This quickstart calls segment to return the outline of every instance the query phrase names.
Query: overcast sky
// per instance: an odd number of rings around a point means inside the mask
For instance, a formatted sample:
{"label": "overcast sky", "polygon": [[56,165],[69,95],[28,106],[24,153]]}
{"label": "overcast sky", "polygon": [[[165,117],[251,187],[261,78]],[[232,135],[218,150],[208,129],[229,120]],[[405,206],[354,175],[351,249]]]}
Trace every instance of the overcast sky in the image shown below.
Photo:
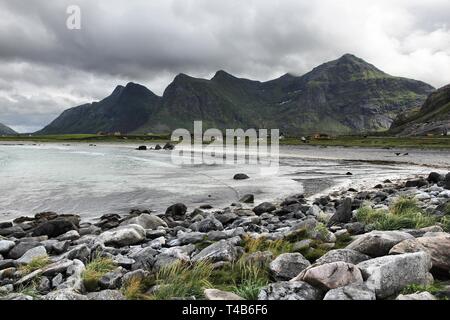
{"label": "overcast sky", "polygon": [[[21,132],[30,132],[41,128],[55,118],[64,109],[103,98],[118,85],[133,81],[143,84],[160,95],[176,74],[183,72],[198,77],[210,77],[220,68],[238,76],[261,80],[273,79],[287,72],[302,74],[323,62],[336,59],[345,53],[353,53],[391,74],[425,81],[438,88],[450,82],[450,0],[278,0],[226,0],[57,0],[0,0],[0,121]],[[69,30],[66,26],[68,5],[79,5],[81,9],[81,30]]]}

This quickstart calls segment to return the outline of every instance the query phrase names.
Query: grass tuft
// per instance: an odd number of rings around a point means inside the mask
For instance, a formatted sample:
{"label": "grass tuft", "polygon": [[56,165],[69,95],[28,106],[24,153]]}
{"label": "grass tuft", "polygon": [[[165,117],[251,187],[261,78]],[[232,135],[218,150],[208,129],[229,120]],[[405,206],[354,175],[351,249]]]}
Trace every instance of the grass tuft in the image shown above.
{"label": "grass tuft", "polygon": [[117,266],[115,262],[109,258],[105,258],[100,257],[96,258],[86,265],[86,268],[82,275],[85,287],[89,291],[96,291],[98,288],[98,283],[101,277],[107,273],[113,271]]}
{"label": "grass tuft", "polygon": [[249,254],[262,251],[270,251],[275,257],[280,255],[280,254],[292,252],[293,248],[293,244],[290,242],[282,239],[276,240],[269,240],[263,237],[257,238],[253,238],[246,236],[243,241],[243,245],[245,252]]}
{"label": "grass tuft", "polygon": [[46,256],[42,256],[33,258],[29,264],[21,266],[18,270],[25,274],[29,274],[37,270],[45,267],[51,263],[51,262],[49,257],[45,255]]}

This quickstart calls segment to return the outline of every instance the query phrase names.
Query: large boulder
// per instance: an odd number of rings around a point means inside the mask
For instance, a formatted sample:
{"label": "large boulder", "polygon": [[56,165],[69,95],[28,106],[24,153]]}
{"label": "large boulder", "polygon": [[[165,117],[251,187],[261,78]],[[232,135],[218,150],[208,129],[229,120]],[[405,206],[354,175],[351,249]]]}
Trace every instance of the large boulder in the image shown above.
{"label": "large boulder", "polygon": [[127,225],[134,224],[139,225],[145,229],[148,229],[155,230],[159,227],[168,227],[166,222],[160,218],[156,216],[148,214],[142,214],[138,216],[127,220],[121,223],[123,224],[120,225]]}
{"label": "large boulder", "polygon": [[41,236],[46,235],[50,238],[57,237],[69,231],[73,230],[77,230],[77,226],[73,222],[72,220],[68,219],[61,219],[57,219],[45,222],[39,225],[33,230],[32,235],[35,236]]}
{"label": "large boulder", "polygon": [[104,244],[113,246],[120,247],[137,244],[141,242],[145,239],[146,235],[145,229],[138,225],[126,225],[128,226],[123,226],[104,232],[98,236],[97,241]]}
{"label": "large boulder", "polygon": [[430,255],[424,252],[385,256],[365,261],[357,265],[361,271],[369,289],[374,290],[378,298],[386,298],[394,294],[399,292],[407,286],[412,284],[423,285],[427,285],[432,281],[432,277],[429,271],[432,265]]}
{"label": "large boulder", "polygon": [[282,254],[270,263],[270,269],[275,278],[280,281],[289,280],[295,277],[302,271],[311,265],[309,261],[305,259],[303,255],[299,253],[286,253]]}
{"label": "large boulder", "polygon": [[376,300],[376,296],[374,291],[370,290],[365,284],[358,283],[354,284],[350,284],[350,285],[334,289],[328,291],[323,300]]}
{"label": "large boulder", "polygon": [[428,253],[431,257],[432,263],[432,268],[437,271],[441,271],[447,274],[450,270],[450,234],[440,236],[432,237],[424,237],[405,240],[400,243],[396,245],[390,250],[389,254],[399,254],[417,252],[423,251]]}
{"label": "large boulder", "polygon": [[387,255],[392,247],[401,242],[405,240],[414,238],[413,236],[405,232],[397,231],[373,231],[360,236],[354,241],[347,246],[347,250],[348,249],[354,250],[372,257],[378,257],[382,256]]}
{"label": "large boulder", "polygon": [[344,262],[352,264],[357,264],[364,261],[371,259],[371,257],[354,250],[348,249],[335,249],[337,250],[332,250],[328,252],[320,258],[316,260],[315,264],[317,265],[330,263],[335,262]]}
{"label": "large boulder", "polygon": [[20,242],[13,247],[8,253],[8,257],[15,260],[20,258],[22,256],[28,251],[33,248],[41,246],[41,243],[37,241],[28,241],[26,242]]}
{"label": "large boulder", "polygon": [[221,261],[227,261],[231,262],[236,260],[240,253],[237,247],[228,241],[226,240],[222,240],[212,244],[201,251],[196,255],[192,259],[193,262],[204,261],[218,262]]}
{"label": "large boulder", "polygon": [[217,301],[222,300],[229,301],[246,300],[241,297],[231,292],[228,292],[215,289],[205,289],[204,292],[205,298],[208,300]]}
{"label": "large boulder", "polygon": [[322,295],[320,290],[316,288],[305,282],[299,281],[293,282],[287,281],[285,282],[277,282],[270,284],[266,287],[261,290],[258,296],[258,300],[318,300],[322,299]]}
{"label": "large boulder", "polygon": [[355,265],[344,262],[335,262],[316,266],[308,269],[292,280],[293,281],[301,280],[321,289],[328,290],[349,285],[355,283],[363,283],[363,278],[360,270]]}

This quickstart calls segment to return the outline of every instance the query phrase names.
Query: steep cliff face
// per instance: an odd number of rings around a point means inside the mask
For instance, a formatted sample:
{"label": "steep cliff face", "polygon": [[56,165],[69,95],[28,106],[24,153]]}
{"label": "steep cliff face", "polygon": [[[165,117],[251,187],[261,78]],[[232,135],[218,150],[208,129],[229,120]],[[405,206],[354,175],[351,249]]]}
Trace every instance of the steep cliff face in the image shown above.
{"label": "steep cliff face", "polygon": [[370,131],[387,130],[398,115],[421,105],[434,88],[422,82],[388,75],[367,62],[352,55],[347,54],[337,60],[326,63],[301,76],[287,74],[277,79],[266,82],[261,82],[238,78],[223,71],[218,71],[212,79],[199,79],[182,74],[178,75],[165,91],[162,97],[158,97],[141,86],[132,93],[119,86],[112,95],[99,103],[89,104],[68,110],[40,133],[84,133],[102,131],[120,131],[126,133],[170,132],[177,128],[192,129],[194,120],[203,120],[205,127],[224,128],[278,128],[284,133],[294,135],[307,134],[318,131],[333,134],[358,133]]}
{"label": "steep cliff face", "polygon": [[450,132],[450,85],[448,85],[428,95],[429,96],[421,108],[414,110],[407,114],[399,116],[392,125],[390,132],[399,135],[407,136],[433,134],[446,134]]}

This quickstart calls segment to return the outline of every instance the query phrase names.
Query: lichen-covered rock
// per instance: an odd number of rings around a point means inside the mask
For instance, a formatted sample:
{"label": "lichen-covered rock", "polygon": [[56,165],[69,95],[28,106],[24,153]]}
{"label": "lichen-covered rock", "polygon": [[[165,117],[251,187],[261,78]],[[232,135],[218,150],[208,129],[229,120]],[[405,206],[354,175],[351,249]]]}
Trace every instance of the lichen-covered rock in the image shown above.
{"label": "lichen-covered rock", "polygon": [[399,292],[408,285],[416,284],[421,285],[427,285],[432,281],[432,277],[429,271],[432,265],[430,255],[424,252],[385,256],[365,261],[357,265],[363,275],[365,282],[369,289],[374,290],[378,298],[386,298],[394,294]]}
{"label": "lichen-covered rock", "polygon": [[334,289],[328,291],[323,300],[376,300],[375,292],[368,288],[365,284],[358,283],[356,284],[350,284],[350,285]]}
{"label": "lichen-covered rock", "polygon": [[322,299],[322,295],[320,290],[316,288],[305,282],[299,281],[291,282],[293,281],[288,281],[284,282],[277,282],[270,284],[266,287],[261,290],[258,296],[258,300],[318,300]]}
{"label": "lichen-covered rock", "polygon": [[332,250],[328,252],[320,258],[316,260],[315,265],[330,263],[335,262],[339,262],[339,261],[353,264],[357,264],[364,261],[371,259],[371,257],[354,250],[348,249],[335,249],[337,250]]}
{"label": "lichen-covered rock", "polygon": [[120,247],[136,244],[141,242],[145,239],[146,235],[145,229],[138,225],[126,225],[104,232],[98,236],[97,241],[105,244],[106,245],[110,245]]}
{"label": "lichen-covered rock", "polygon": [[232,244],[227,240],[222,240],[215,243],[205,248],[192,258],[192,262],[205,261],[217,262],[222,261],[232,261],[236,260],[239,256],[240,252],[236,246]]}
{"label": "lichen-covered rock", "polygon": [[302,271],[311,265],[309,261],[305,259],[303,255],[299,253],[286,253],[282,254],[270,263],[270,269],[275,278],[280,281],[289,280],[295,277]]}
{"label": "lichen-covered rock", "polygon": [[166,222],[160,218],[154,215],[146,214],[142,214],[137,217],[132,218],[124,221],[121,225],[130,225],[132,224],[139,225],[145,229],[155,230],[159,227],[168,227]]}
{"label": "lichen-covered rock", "polygon": [[387,255],[392,247],[401,242],[405,240],[414,238],[413,236],[407,233],[399,231],[373,231],[360,236],[354,241],[347,246],[347,250],[348,249],[354,250],[372,257],[378,257],[382,256]]}
{"label": "lichen-covered rock", "polygon": [[428,292],[417,292],[417,293],[405,295],[402,295],[402,294],[397,297],[396,300],[417,300],[421,301],[430,300],[437,300],[437,298],[430,293]]}

